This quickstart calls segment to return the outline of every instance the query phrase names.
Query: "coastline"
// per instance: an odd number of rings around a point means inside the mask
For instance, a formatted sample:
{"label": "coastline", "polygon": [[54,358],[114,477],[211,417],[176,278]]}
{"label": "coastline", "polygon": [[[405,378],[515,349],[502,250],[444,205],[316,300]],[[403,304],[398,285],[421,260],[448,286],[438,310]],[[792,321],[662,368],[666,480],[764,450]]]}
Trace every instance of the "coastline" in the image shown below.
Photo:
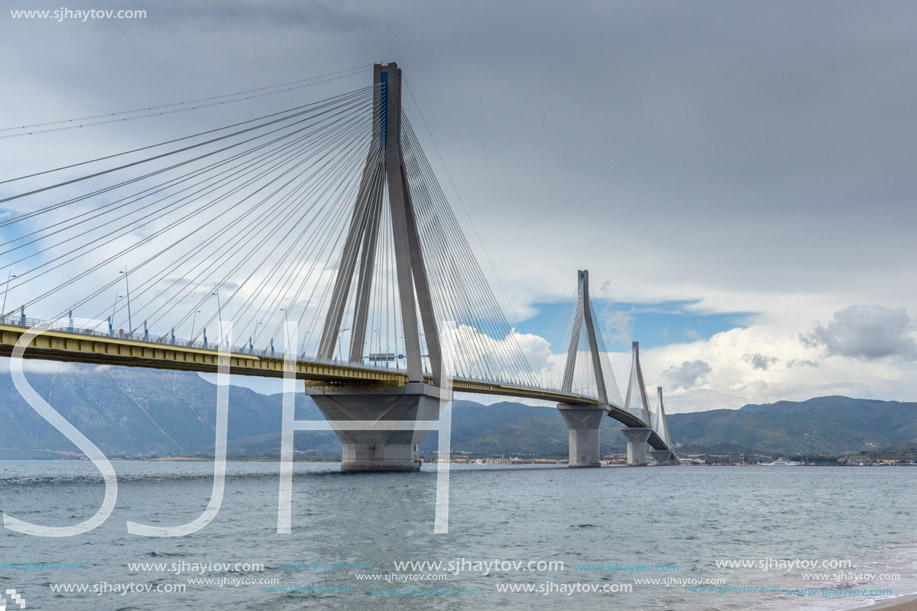
{"label": "coastline", "polygon": [[910,594],[899,597],[888,599],[878,600],[869,605],[855,608],[853,611],[864,611],[868,610],[873,611],[879,610],[886,611],[917,611],[917,594]]}

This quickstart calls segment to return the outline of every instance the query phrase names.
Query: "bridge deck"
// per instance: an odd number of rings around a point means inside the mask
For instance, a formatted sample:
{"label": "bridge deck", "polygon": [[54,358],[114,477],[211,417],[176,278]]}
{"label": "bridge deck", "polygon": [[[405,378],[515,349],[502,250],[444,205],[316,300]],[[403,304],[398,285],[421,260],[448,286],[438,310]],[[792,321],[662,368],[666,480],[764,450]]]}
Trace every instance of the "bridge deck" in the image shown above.
{"label": "bridge deck", "polygon": [[[217,373],[219,354],[216,349],[155,342],[49,329],[32,338],[22,354],[22,358],[210,373]],[[298,359],[295,364],[295,378],[322,383],[364,384],[370,386],[402,386],[409,381],[405,371],[334,361],[323,361],[316,359]],[[572,405],[599,406],[598,399],[553,390],[458,378],[453,380],[453,390],[460,392],[518,397]],[[281,352],[278,356],[234,350],[230,354],[230,367],[233,374],[267,377],[284,377],[284,360]],[[0,323],[0,356],[11,356],[16,345],[29,328]],[[629,412],[611,405],[608,414],[626,426],[647,426],[643,421]],[[669,449],[658,436],[652,432],[649,442],[654,449]]]}

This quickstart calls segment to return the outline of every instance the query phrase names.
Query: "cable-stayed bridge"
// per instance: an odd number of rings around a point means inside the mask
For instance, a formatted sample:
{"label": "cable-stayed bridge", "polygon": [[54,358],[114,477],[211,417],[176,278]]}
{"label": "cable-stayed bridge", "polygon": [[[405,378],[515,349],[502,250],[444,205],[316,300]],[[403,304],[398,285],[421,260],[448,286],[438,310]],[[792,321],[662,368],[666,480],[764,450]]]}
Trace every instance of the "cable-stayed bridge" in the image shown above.
{"label": "cable-stayed bridge", "polygon": [[[413,470],[419,468],[418,446],[426,430],[385,429],[383,424],[434,421],[452,391],[510,396],[556,402],[570,430],[570,466],[599,466],[599,426],[606,415],[620,422],[628,444],[628,465],[646,465],[648,449],[658,464],[674,464],[660,391],[656,411],[649,407],[635,342],[631,375],[624,400],[620,396],[589,298],[588,271],[579,271],[577,305],[565,361],[534,363],[505,317],[402,108],[402,74],[396,64],[376,64],[372,85],[306,104],[138,148],[0,181],[0,274],[6,271],[0,331],[0,354],[39,359],[208,372],[227,364],[233,374],[299,378],[343,443],[344,470]],[[89,125],[232,102],[213,98],[174,108],[159,107],[82,119]],[[63,122],[0,131],[0,138],[74,127]],[[369,431],[345,426],[343,422],[380,422]],[[280,90],[238,93],[236,97],[270,95]]]}

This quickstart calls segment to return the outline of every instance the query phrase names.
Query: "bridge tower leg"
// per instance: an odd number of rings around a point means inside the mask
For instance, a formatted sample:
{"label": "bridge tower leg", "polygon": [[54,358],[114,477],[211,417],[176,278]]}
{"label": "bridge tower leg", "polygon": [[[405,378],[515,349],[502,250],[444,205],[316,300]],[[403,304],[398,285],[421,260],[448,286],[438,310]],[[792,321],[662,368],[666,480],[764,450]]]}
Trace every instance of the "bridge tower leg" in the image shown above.
{"label": "bridge tower leg", "polygon": [[625,437],[627,442],[627,466],[646,466],[648,463],[647,459],[648,441],[653,429],[649,427],[628,427],[622,426],[621,430]]}
{"label": "bridge tower leg", "polygon": [[600,467],[600,426],[607,412],[608,398],[599,354],[598,343],[592,315],[589,295],[588,270],[579,270],[577,306],[572,335],[567,357],[562,388],[566,392],[571,392],[578,348],[581,332],[586,334],[592,357],[592,367],[596,382],[600,405],[578,404],[559,404],[558,408],[569,429],[568,467]]}
{"label": "bridge tower leg", "polygon": [[635,341],[632,344],[632,367],[625,398],[625,410],[637,416],[649,426],[641,427],[621,427],[627,441],[627,466],[647,466],[647,442],[653,431],[654,424],[647,397],[639,356],[639,343]]}
{"label": "bridge tower leg", "polygon": [[[306,390],[330,424],[352,420],[377,422],[435,420],[440,413],[442,359],[440,341],[416,218],[407,177],[401,143],[401,71],[395,63],[374,65],[374,131],[321,337],[318,354],[320,358],[333,359],[338,341],[351,287],[356,286],[348,360],[362,363],[377,241],[386,189],[394,242],[395,262],[408,380],[403,388],[368,388],[364,386],[307,386]],[[411,471],[420,469],[418,447],[427,430],[420,427],[415,431],[374,429],[370,430],[335,430],[343,445],[342,470]],[[432,385],[424,378],[423,356],[428,356],[432,371]],[[420,336],[423,331],[427,354],[422,354]]]}

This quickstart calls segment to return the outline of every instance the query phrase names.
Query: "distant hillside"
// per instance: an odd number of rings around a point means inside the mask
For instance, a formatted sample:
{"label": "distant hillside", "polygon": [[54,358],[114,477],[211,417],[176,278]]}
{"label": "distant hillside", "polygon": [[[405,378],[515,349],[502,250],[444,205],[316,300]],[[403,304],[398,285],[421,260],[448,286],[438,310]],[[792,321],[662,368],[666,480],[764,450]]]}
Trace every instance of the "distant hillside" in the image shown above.
{"label": "distant hillside", "polygon": [[[81,366],[78,374],[29,374],[30,383],[51,405],[110,456],[141,457],[211,455],[214,442],[216,387],[193,373]],[[801,402],[781,402],[769,405],[748,405],[740,409],[669,415],[673,442],[683,445],[683,452],[834,455],[892,447],[917,447],[917,404],[828,397]],[[566,457],[568,430],[556,409],[505,402],[488,405],[458,399],[453,408],[452,451],[484,456]],[[69,455],[78,450],[24,402],[7,374],[0,377],[0,458],[42,458]],[[230,391],[229,454],[234,457],[277,457],[280,445],[281,394],[268,396],[234,386]],[[296,432],[296,451],[306,457],[340,457],[340,444],[332,432]],[[602,427],[602,454],[622,452],[625,446],[616,422],[608,418]],[[318,419],[322,417],[310,399],[297,393],[297,419]],[[420,450],[430,452],[436,450],[436,433],[426,437]]]}
{"label": "distant hillside", "polygon": [[668,420],[673,441],[684,444],[685,450],[702,452],[725,451],[756,451],[769,454],[818,454],[833,455],[898,446],[917,446],[917,403],[892,402],[829,396],[798,402],[783,401],[765,405],[747,405],[738,410],[716,410],[699,413],[670,415]]}
{"label": "distant hillside", "polygon": [[[122,368],[80,367],[80,374],[32,374],[27,378],[38,393],[108,455],[138,457],[212,455],[214,441],[216,386],[191,373]],[[454,403],[452,449],[487,455],[504,455],[565,457],[567,453],[567,429],[557,410],[503,402],[490,406],[459,400]],[[35,412],[20,396],[8,375],[0,376],[0,458],[13,458],[67,456],[78,449]],[[282,395],[261,395],[245,388],[231,387],[228,435],[228,455],[236,457],[275,457],[279,454]],[[341,448],[335,434],[324,432],[296,432],[295,449],[304,456],[340,457]],[[322,419],[316,405],[300,391],[296,398],[298,419]],[[603,451],[614,452],[617,438],[615,422],[607,420]],[[436,434],[426,437],[421,450],[427,452],[436,450]]]}
{"label": "distant hillside", "polygon": [[[204,453],[214,445],[216,386],[191,373],[122,368],[99,368],[79,367],[79,374],[30,374],[27,379],[39,394],[79,430],[110,456],[178,456]],[[23,399],[8,374],[0,376],[0,458],[21,458],[65,455],[78,450],[74,445],[36,413]],[[269,397],[244,388],[231,387],[228,432],[231,449],[240,440],[261,436],[273,436],[279,431],[281,407],[280,396]],[[299,417],[318,417],[317,409],[301,395],[297,397],[299,410],[315,410],[313,414],[300,413]],[[315,443],[337,443],[333,433],[315,433],[310,435]]]}

